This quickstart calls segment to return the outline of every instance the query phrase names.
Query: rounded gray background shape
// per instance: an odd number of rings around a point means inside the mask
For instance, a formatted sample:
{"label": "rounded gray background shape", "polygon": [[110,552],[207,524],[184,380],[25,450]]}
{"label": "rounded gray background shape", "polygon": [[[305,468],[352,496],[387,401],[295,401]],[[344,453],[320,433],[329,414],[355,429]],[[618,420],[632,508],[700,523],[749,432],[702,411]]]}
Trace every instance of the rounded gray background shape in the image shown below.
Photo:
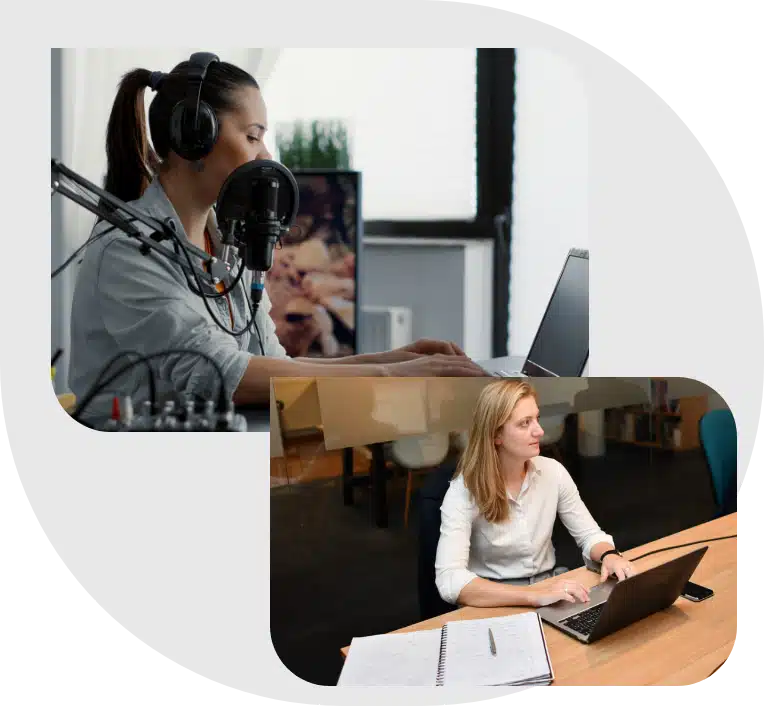
{"label": "rounded gray background shape", "polygon": [[[738,419],[741,469],[746,485],[746,523],[759,527],[759,500],[760,420],[763,411],[761,327],[751,323],[763,321],[761,242],[747,224],[762,217],[759,195],[744,188],[715,161],[714,144],[738,143],[755,150],[762,120],[754,86],[759,86],[758,46],[733,42],[683,42],[583,43],[581,32],[602,29],[752,30],[731,20],[557,20],[528,18],[523,11],[493,11],[487,4],[453,13],[441,8],[438,44],[497,46],[535,44],[559,53],[574,65],[588,89],[590,123],[591,375],[674,375],[698,378],[724,395]],[[265,435],[228,435],[214,440],[198,435],[104,435],[78,428],[58,409],[44,375],[46,345],[29,337],[37,354],[15,353],[17,374],[7,387],[17,393],[18,411],[6,421],[11,433],[10,468],[17,474],[18,492],[60,568],[80,586],[82,599],[95,605],[106,624],[116,624],[141,647],[147,647],[165,663],[215,687],[230,687],[236,695],[257,697],[257,703],[357,703],[360,694],[313,687],[298,680],[281,665],[269,640],[268,457]],[[472,693],[391,691],[363,693],[367,703],[501,703],[509,699],[505,691]],[[401,38],[410,47],[426,40],[432,9],[418,10],[408,5],[404,27],[394,13],[380,10],[369,24],[382,36]],[[612,693],[584,690],[555,695],[551,690],[522,695],[527,702],[611,703]],[[15,273],[19,289],[33,279],[28,301],[40,312],[48,309],[47,271]],[[305,11],[303,29],[285,19],[282,42],[310,41],[316,26],[329,20],[318,9]],[[721,694],[686,690],[659,693],[667,703],[717,703]],[[47,244],[41,238],[29,240],[29,258],[48,262]],[[644,694],[627,690],[617,692],[622,703],[643,703]],[[733,697],[739,704],[758,695],[736,692]],[[724,101],[709,101],[710,90],[724,95]],[[348,41],[346,36],[327,37],[327,44]],[[698,81],[698,65],[707,78]],[[749,323],[736,325],[739,314]]]}

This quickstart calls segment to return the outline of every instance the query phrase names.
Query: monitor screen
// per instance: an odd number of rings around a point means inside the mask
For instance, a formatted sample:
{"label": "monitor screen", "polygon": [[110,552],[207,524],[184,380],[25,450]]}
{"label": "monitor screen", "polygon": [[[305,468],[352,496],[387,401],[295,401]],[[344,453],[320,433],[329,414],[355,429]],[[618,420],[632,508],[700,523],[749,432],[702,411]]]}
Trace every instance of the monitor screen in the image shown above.
{"label": "monitor screen", "polygon": [[357,346],[357,261],[362,225],[361,215],[360,173],[336,170],[293,170],[299,189],[299,209],[294,228],[274,251],[273,264],[266,277],[265,286],[272,303],[271,314],[279,340],[290,357],[335,357],[355,354]]}
{"label": "monitor screen", "polygon": [[524,374],[534,376],[576,377],[581,375],[588,358],[589,348],[589,261],[588,252],[584,250],[573,250],[569,254],[536,335],[523,370]]}

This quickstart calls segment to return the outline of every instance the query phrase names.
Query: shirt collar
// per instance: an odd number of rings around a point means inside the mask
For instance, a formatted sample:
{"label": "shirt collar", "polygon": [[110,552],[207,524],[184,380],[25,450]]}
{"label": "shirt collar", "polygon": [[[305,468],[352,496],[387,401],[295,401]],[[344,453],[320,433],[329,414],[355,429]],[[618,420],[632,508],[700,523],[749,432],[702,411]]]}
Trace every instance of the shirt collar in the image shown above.
{"label": "shirt collar", "polygon": [[[136,208],[156,219],[164,222],[169,218],[174,225],[177,233],[187,238],[181,221],[172,203],[167,196],[158,178],[154,178],[147,187],[142,195],[135,203]],[[221,236],[218,226],[214,206],[210,211],[207,220],[207,228],[213,243],[213,252],[216,254],[221,244]]]}
{"label": "shirt collar", "polygon": [[528,464],[529,462],[529,473],[537,475],[541,473],[541,469],[539,467],[535,462],[534,459],[529,459]]}
{"label": "shirt collar", "polygon": [[522,484],[519,492],[517,498],[512,498],[508,496],[509,500],[519,505],[521,497],[527,492],[529,491],[534,480],[541,472],[541,470],[533,459],[528,459],[528,470]]}

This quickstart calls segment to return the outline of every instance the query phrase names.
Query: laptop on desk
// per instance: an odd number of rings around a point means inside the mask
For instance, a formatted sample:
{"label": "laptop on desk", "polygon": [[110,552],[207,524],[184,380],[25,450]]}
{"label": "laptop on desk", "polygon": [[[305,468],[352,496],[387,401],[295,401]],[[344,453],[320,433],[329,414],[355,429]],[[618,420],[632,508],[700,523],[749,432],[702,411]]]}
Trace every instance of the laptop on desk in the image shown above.
{"label": "laptop on desk", "polygon": [[680,595],[708,548],[702,547],[685,555],[659,565],[621,581],[610,579],[589,590],[590,603],[572,603],[563,601],[538,609],[537,612],[543,621],[563,631],[580,641],[589,644],[672,605]]}
{"label": "laptop on desk", "polygon": [[485,361],[480,363],[487,371],[501,377],[580,377],[584,371],[589,357],[589,250],[573,248],[569,252],[527,356],[516,356]]}

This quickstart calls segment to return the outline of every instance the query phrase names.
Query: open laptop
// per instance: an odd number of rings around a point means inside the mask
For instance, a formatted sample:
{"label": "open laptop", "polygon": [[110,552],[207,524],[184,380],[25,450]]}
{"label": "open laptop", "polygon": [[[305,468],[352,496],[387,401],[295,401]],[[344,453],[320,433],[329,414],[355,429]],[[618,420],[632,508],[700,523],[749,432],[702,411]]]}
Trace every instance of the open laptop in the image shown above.
{"label": "open laptop", "polygon": [[680,595],[707,550],[706,546],[621,581],[611,579],[589,590],[590,602],[585,604],[562,601],[536,610],[542,620],[563,631],[582,642],[589,644],[650,615],[671,606]]}
{"label": "open laptop", "polygon": [[501,377],[578,377],[582,375],[589,357],[589,250],[573,248],[568,254],[530,349],[526,357],[516,356],[480,363],[488,371]]}

